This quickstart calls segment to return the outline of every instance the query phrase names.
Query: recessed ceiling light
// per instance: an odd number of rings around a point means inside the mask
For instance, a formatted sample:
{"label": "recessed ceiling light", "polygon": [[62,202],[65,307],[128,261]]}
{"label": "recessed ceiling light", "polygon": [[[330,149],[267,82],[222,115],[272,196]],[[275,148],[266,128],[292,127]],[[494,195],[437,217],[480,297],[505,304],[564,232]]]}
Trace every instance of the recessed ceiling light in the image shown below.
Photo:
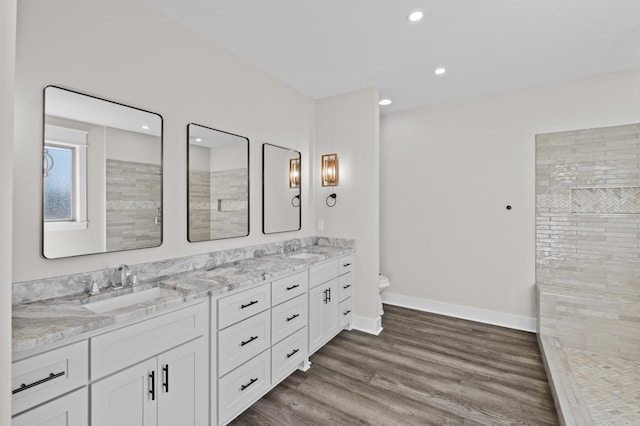
{"label": "recessed ceiling light", "polygon": [[421,11],[413,11],[408,17],[408,19],[412,22],[416,22],[420,20],[424,17],[424,13]]}
{"label": "recessed ceiling light", "polygon": [[434,73],[437,75],[442,75],[446,73],[446,69],[444,67],[440,67],[440,68],[435,69]]}
{"label": "recessed ceiling light", "polygon": [[390,105],[393,102],[389,99],[383,99],[379,101],[379,105],[384,106]]}
{"label": "recessed ceiling light", "polygon": [[149,126],[147,125],[142,125],[142,129],[147,130],[149,129]]}
{"label": "recessed ceiling light", "polygon": [[203,140],[200,138],[196,138],[195,140],[196,142],[200,142]]}

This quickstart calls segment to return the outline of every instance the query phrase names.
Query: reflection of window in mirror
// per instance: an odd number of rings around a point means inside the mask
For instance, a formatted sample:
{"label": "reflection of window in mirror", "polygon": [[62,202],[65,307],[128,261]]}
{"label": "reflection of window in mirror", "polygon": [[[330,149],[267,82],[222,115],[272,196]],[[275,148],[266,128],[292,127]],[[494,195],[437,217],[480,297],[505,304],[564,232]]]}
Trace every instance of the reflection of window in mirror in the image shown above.
{"label": "reflection of window in mirror", "polygon": [[84,229],[87,225],[87,205],[86,188],[87,182],[86,163],[87,133],[83,131],[56,126],[48,125],[45,128],[45,137],[43,171],[44,179],[44,212],[45,230]]}

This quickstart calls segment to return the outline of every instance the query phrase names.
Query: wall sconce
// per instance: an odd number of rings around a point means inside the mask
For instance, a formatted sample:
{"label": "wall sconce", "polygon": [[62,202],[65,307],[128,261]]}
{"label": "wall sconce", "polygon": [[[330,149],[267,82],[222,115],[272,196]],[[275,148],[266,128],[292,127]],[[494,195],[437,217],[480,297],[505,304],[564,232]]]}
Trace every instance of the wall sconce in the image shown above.
{"label": "wall sconce", "polygon": [[289,188],[300,188],[300,158],[293,158],[289,160]]}
{"label": "wall sconce", "polygon": [[[338,158],[336,153],[330,154],[322,155],[321,160],[321,179],[323,187],[332,186],[338,186],[339,179],[338,178]],[[337,195],[335,192],[326,197],[325,203],[330,207],[334,207],[337,202]]]}
{"label": "wall sconce", "polygon": [[321,159],[322,165],[322,187],[331,186],[338,186],[338,159],[337,154],[332,154],[322,155]]}

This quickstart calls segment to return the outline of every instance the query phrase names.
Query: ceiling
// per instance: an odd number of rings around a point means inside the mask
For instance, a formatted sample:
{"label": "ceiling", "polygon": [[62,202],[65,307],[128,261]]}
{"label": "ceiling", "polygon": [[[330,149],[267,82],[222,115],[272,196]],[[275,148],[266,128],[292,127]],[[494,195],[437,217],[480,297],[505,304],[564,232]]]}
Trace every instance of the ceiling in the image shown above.
{"label": "ceiling", "polygon": [[[371,86],[379,87],[382,98],[389,98],[394,103],[381,109],[382,113],[396,111],[522,88],[536,86],[632,68],[640,67],[640,0],[262,0],[143,0],[153,7],[310,97],[317,99]],[[414,10],[422,10],[426,15],[420,22],[408,22],[407,15]],[[436,76],[433,71],[439,67],[447,67],[444,75]]]}

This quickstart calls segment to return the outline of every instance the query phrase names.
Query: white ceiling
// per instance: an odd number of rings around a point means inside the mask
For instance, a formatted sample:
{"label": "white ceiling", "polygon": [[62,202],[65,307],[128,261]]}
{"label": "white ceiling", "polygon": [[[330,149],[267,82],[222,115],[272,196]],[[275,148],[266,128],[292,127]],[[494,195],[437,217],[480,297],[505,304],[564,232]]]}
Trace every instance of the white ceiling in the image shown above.
{"label": "white ceiling", "polygon": [[[640,67],[640,0],[270,0],[143,0],[148,4],[305,94],[316,99],[371,86],[378,87],[382,96],[394,102],[380,111],[387,112],[443,103],[459,99],[557,82],[631,68]],[[425,19],[416,23],[407,21],[407,15],[414,10],[425,11]],[[448,68],[444,76],[435,76],[433,70],[440,66]]]}

